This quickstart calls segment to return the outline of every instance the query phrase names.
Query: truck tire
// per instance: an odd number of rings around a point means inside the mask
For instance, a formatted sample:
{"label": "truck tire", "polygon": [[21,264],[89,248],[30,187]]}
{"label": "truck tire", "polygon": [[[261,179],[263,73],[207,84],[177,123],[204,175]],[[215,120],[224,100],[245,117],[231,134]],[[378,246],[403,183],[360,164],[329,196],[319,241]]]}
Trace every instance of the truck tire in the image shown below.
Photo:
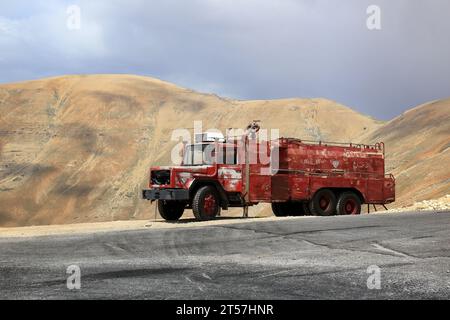
{"label": "truck tire", "polygon": [[272,202],[271,204],[272,210],[274,215],[278,217],[283,217],[288,215],[286,203],[282,202]]}
{"label": "truck tire", "polygon": [[361,213],[361,201],[359,197],[353,192],[345,192],[340,195],[338,199],[336,209],[337,207],[337,214],[340,215],[356,215]]}
{"label": "truck tire", "polygon": [[192,204],[193,214],[197,220],[208,220],[213,219],[220,214],[220,201],[219,197],[215,188],[211,186],[204,186],[199,189],[195,194]]}
{"label": "truck tire", "polygon": [[313,215],[324,216],[330,216],[336,214],[336,203],[337,205],[336,197],[332,191],[328,189],[323,189],[316,192],[309,204],[310,211]]}
{"label": "truck tire", "polygon": [[162,200],[158,200],[157,207],[158,205],[158,210],[161,217],[168,221],[175,221],[179,219],[182,215],[184,211],[184,209],[186,205],[184,202],[176,201]]}

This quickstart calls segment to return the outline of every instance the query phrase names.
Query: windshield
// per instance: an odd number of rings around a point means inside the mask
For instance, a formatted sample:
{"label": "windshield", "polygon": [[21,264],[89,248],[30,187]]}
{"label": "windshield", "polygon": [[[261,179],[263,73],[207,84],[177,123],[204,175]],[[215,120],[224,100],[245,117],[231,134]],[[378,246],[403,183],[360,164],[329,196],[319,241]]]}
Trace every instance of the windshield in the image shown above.
{"label": "windshield", "polygon": [[196,165],[213,164],[214,160],[214,145],[210,144],[194,144],[186,146],[183,161],[183,165]]}
{"label": "windshield", "polygon": [[[216,163],[216,159],[215,145],[210,143],[203,144],[199,143],[200,144],[195,144],[187,145],[185,149],[183,160],[183,165],[187,166],[190,165],[210,165]],[[222,145],[219,145],[218,164],[237,164],[237,151],[234,146],[230,147],[226,147]]]}

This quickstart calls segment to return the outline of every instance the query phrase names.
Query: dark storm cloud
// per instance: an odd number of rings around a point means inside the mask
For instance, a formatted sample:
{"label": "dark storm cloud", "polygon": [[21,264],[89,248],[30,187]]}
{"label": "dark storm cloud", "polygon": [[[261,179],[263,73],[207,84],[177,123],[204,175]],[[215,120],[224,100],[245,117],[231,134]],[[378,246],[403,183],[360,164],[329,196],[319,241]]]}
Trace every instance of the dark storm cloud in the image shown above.
{"label": "dark storm cloud", "polygon": [[[263,99],[287,97],[324,97],[336,100],[362,112],[384,119],[391,118],[406,109],[427,101],[450,96],[450,2],[446,0],[379,0],[315,1],[273,0],[111,1],[53,1],[30,4],[26,1],[12,1],[0,3],[0,81],[7,82],[70,73],[132,73],[153,76],[197,90],[212,92],[238,99]],[[373,4],[381,7],[381,30],[371,31],[366,28],[367,7]],[[72,4],[78,5],[81,10],[81,30],[67,30],[67,7]]]}

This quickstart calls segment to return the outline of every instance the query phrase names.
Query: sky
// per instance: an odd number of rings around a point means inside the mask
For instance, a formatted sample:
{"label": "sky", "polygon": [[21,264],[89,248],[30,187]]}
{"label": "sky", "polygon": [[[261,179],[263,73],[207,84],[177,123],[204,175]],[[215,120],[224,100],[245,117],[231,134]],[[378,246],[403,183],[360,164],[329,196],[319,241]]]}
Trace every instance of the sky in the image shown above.
{"label": "sky", "polygon": [[13,0],[0,0],[0,83],[6,83],[69,74],[123,73],[151,76],[202,92],[213,93],[233,99],[271,99],[296,97],[307,98],[321,97],[335,100],[360,112],[382,120],[390,119],[415,106],[433,100],[450,97],[450,0],[164,0],[47,0],[43,1]]}

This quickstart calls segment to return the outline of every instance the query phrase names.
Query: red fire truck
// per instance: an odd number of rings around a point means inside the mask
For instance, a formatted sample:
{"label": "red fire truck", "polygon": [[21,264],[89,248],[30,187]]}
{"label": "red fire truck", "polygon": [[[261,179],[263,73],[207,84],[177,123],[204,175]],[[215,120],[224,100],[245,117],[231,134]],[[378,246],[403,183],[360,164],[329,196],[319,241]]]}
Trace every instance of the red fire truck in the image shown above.
{"label": "red fire truck", "polygon": [[360,214],[362,204],[384,205],[395,201],[395,180],[392,174],[385,174],[384,146],[382,142],[372,145],[310,141],[293,138],[281,138],[269,141],[255,141],[254,136],[259,129],[258,124],[252,123],[240,139],[204,139],[185,146],[181,165],[164,167],[160,166],[150,168],[149,188],[142,191],[143,198],[152,201],[156,200],[160,215],[165,219],[171,221],[178,220],[186,209],[192,209],[197,220],[212,219],[220,214],[221,209],[226,210],[231,207],[244,207],[244,216],[248,215],[248,207],[261,203],[271,203],[273,213],[277,216],[318,215],[323,216]]}

